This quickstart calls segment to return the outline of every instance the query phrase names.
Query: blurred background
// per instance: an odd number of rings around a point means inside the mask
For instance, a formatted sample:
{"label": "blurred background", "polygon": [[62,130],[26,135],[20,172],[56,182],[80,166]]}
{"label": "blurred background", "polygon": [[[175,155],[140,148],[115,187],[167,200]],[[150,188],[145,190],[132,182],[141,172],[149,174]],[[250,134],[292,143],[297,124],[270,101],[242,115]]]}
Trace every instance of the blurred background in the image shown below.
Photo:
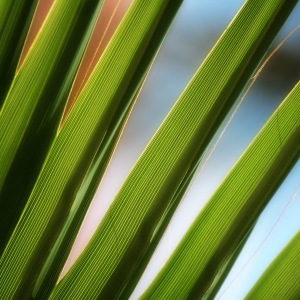
{"label": "blurred background", "polygon": [[[89,210],[63,272],[65,273],[83,249],[95,230],[130,170],[174,103],[222,33],[243,4],[244,0],[185,0],[182,5],[162,45],[139,96],[110,163]],[[280,103],[300,79],[300,28],[284,44],[269,61],[250,90],[209,160],[195,180],[168,228],[161,242],[131,298],[136,300],[149,284],[166,261],[194,219],[248,145]],[[300,182],[300,164],[299,160],[264,211],[238,259],[219,292],[216,299],[242,299],[268,265],[300,228],[300,190],[297,194]],[[70,96],[67,111],[71,108],[80,90],[108,42],[115,29],[131,3],[131,0],[106,0],[93,34],[90,46],[87,50]],[[53,0],[40,0],[23,55],[25,55],[49,10]],[[300,22],[300,4],[298,4],[272,45],[276,47]]]}

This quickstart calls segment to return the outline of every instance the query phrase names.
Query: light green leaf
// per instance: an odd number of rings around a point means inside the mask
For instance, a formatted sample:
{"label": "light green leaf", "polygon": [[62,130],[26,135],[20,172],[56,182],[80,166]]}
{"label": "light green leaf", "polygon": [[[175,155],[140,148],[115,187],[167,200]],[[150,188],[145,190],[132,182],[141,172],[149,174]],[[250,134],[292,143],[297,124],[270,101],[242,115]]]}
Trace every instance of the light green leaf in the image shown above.
{"label": "light green leaf", "polygon": [[120,105],[103,141],[95,156],[80,188],[77,194],[67,219],[59,236],[55,243],[38,279],[33,292],[34,297],[40,298],[39,292],[44,298],[54,286],[57,281],[67,256],[79,230],[81,224],[84,218],[90,203],[92,200],[118,141],[126,121],[133,106],[135,98],[140,91],[136,92],[136,82],[140,82],[149,68],[164,37],[182,1],[172,1],[166,8],[159,22],[155,31],[155,35],[152,37],[129,87],[128,88],[122,100],[123,105]]}
{"label": "light green leaf", "polygon": [[248,239],[248,238],[252,232],[252,231],[256,224],[254,221],[253,225],[244,236],[227,260],[222,266],[220,269],[213,282],[206,293],[205,294],[203,298],[203,300],[207,300],[214,299],[227,276],[231,270],[232,267],[236,261]]}
{"label": "light green leaf", "polygon": [[5,27],[7,23],[8,18],[9,20],[10,13],[12,9],[14,2],[15,1],[1,1],[0,4],[0,32],[2,36]]}
{"label": "light green leaf", "polygon": [[[31,293],[34,283],[65,220],[68,215],[74,199],[89,166],[104,138],[120,103],[126,105],[121,101],[129,86],[137,90],[144,76],[130,86],[132,79],[137,80],[134,76],[148,44],[169,1],[157,0],[153,1],[139,0],[133,3],[94,70],[88,82],[81,93],[62,129],[55,140],[26,207],[18,224],[1,259],[0,298],[8,298]],[[31,274],[24,278],[23,273]]]}
{"label": "light green leaf", "polygon": [[57,130],[71,86],[100,10],[103,0],[96,1],[92,0],[57,0],[54,4],[43,26],[22,66],[14,79],[0,116],[0,223],[1,230],[0,239],[0,253],[2,253],[6,244],[16,225],[37,178],[51,144],[57,133]]}
{"label": "light green leaf", "polygon": [[144,294],[142,299],[171,299],[175,297],[182,299],[197,299],[202,297],[207,293],[219,271],[234,252],[243,238],[253,226],[259,215],[290,169],[299,158],[300,150],[300,81],[274,113],[238,161],[198,216],[166,264]]}
{"label": "light green leaf", "polygon": [[265,2],[250,0],[244,6],[220,39],[182,94],[131,171],[88,245],[70,270],[57,286],[52,295],[53,299],[95,297],[104,299],[115,294],[115,287],[125,285],[133,273],[149,246],[156,228],[190,168],[196,156],[201,157],[201,153],[218,127],[224,116],[263,56],[268,47],[296,2],[274,0],[270,2]]}
{"label": "light green leaf", "polygon": [[245,300],[274,299],[300,299],[300,288],[299,284],[300,280],[300,231],[298,231],[288,244],[278,255],[265,271],[252,288],[245,298]]}

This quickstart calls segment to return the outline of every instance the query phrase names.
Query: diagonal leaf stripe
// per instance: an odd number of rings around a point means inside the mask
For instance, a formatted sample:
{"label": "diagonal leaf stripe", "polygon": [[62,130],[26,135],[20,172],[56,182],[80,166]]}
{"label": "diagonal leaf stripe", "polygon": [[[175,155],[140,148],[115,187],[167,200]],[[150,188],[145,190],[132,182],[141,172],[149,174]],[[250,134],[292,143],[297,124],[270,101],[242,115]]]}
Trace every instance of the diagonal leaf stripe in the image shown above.
{"label": "diagonal leaf stripe", "polygon": [[232,253],[228,258],[226,262],[220,269],[212,284],[206,294],[204,295],[203,300],[214,299],[227,276],[235,262],[242,250],[248,239],[248,238],[252,232],[252,231],[256,224],[256,221],[251,229],[245,234],[243,238],[235,249]]}
{"label": "diagonal leaf stripe", "polygon": [[[152,1],[140,0],[134,2],[123,20],[80,95],[74,107],[62,129],[55,140],[28,203],[10,240],[1,259],[0,290],[1,298],[16,297],[32,291],[33,285],[45,259],[67,215],[87,169],[104,137],[115,112],[133,76],[164,10],[167,6],[168,1],[158,0]],[[24,277],[25,272],[31,276]],[[138,88],[139,81],[135,83]]]}
{"label": "diagonal leaf stripe", "polygon": [[50,146],[56,134],[71,85],[103,2],[102,0],[86,0],[74,1],[57,0],[54,4],[42,28],[22,66],[15,77],[1,113],[0,120],[0,221],[1,233],[0,252],[2,253],[7,242],[24,208]]}
{"label": "diagonal leaf stripe", "polygon": [[116,122],[113,122],[112,127],[108,129],[109,134],[106,135],[104,140],[97,152],[93,161],[77,194],[66,221],[48,257],[38,278],[33,291],[33,297],[38,298],[42,297],[45,298],[49,295],[55,285],[75,239],[79,230],[88,208],[91,201],[108,164],[121,132],[123,126],[131,108],[132,108],[134,102],[128,102],[129,107],[125,107],[121,112],[116,115]]}
{"label": "diagonal leaf stripe", "polygon": [[18,64],[19,57],[30,25],[31,20],[38,2],[37,0],[19,0],[15,1],[2,1],[0,5],[0,77],[0,110],[1,110],[5,97],[8,91]]}
{"label": "diagonal leaf stripe", "polygon": [[13,1],[1,1],[0,4],[0,36],[2,36],[5,27],[9,18],[11,11],[13,7]]}
{"label": "diagonal leaf stripe", "polygon": [[266,299],[300,299],[300,289],[299,285],[300,279],[300,232],[299,230],[291,240],[272,262],[255,284],[245,298],[245,300]]}
{"label": "diagonal leaf stripe", "polygon": [[238,161],[205,207],[200,213],[166,264],[144,294],[142,299],[171,299],[175,297],[182,299],[194,299],[203,297],[213,282],[219,270],[234,251],[243,237],[253,226],[259,215],[290,169],[299,158],[300,150],[300,123],[299,119],[300,111],[300,81],[274,113]]}
{"label": "diagonal leaf stripe", "polygon": [[[278,21],[277,16],[286,11],[290,12],[296,2],[273,1],[265,2],[251,0],[246,2],[244,6],[213,49],[206,60],[199,69],[139,159],[127,178],[90,242],[74,265],[55,289],[52,295],[52,299],[69,299],[89,297],[93,298],[97,297],[105,299],[113,291],[113,287],[125,282],[131,275],[147,248],[157,225],[189,169],[192,162],[198,153],[199,148],[203,150],[208,137],[213,135],[220,118],[232,103],[232,94],[237,96],[237,90],[241,91],[241,82],[245,83],[251,74],[247,66],[252,66],[252,72],[265,53],[266,47],[272,42],[268,38],[269,28]],[[280,26],[271,31],[273,38]],[[279,19],[281,24],[284,19]]]}
{"label": "diagonal leaf stripe", "polygon": [[[1,144],[0,155],[1,168],[0,187],[2,187],[7,171],[11,163],[22,136],[35,107],[41,93],[41,86],[43,89],[53,74],[54,69],[58,75],[57,69],[62,72],[62,68],[55,65],[61,57],[61,52],[64,47],[62,40],[68,40],[68,36],[73,26],[73,22],[85,1],[70,1],[56,1],[52,8],[50,15],[43,27],[43,33],[37,38],[22,67],[17,73],[1,112],[0,135]],[[35,63],[38,59],[39,64]]]}
{"label": "diagonal leaf stripe", "polygon": [[[104,139],[94,158],[81,186],[77,194],[67,219],[60,234],[47,259],[39,276],[33,292],[33,296],[38,298],[42,297],[44,298],[49,294],[56,283],[64,263],[81,225],[89,205],[92,200],[101,179],[120,136],[121,132],[139,91],[136,91],[137,85],[145,75],[151,64],[162,41],[182,1],[175,0],[168,4],[159,22],[155,31],[155,35],[153,35],[137,69],[131,83],[126,91],[119,108],[107,131]],[[118,288],[114,287],[115,294],[118,294]]]}
{"label": "diagonal leaf stripe", "polygon": [[184,195],[187,190],[201,160],[202,156],[200,157],[196,157],[195,161],[191,165],[190,169],[189,169],[171,201],[164,214],[159,222],[143,255],[141,259],[138,263],[130,279],[126,283],[120,295],[120,299],[125,299],[129,298],[147,266],[151,258],[165,231],[168,226],[170,221],[181,201]]}
{"label": "diagonal leaf stripe", "polygon": [[38,278],[33,291],[33,298],[41,298],[39,297],[47,298],[55,285],[76,237],[91,201],[108,164],[121,132],[123,126],[134,103],[132,102],[128,102],[129,107],[125,107],[121,112],[116,115],[115,121],[109,129],[107,134],[103,142],[98,150],[92,163],[77,194],[66,221],[48,257]]}

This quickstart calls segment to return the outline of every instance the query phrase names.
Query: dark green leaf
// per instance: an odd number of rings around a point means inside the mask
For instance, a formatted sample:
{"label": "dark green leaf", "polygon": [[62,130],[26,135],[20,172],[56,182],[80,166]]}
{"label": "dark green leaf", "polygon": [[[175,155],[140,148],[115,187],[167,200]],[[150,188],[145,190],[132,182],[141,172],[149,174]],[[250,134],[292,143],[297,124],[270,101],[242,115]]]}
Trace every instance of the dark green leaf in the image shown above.
{"label": "dark green leaf", "polygon": [[61,0],[56,2],[21,68],[16,75],[0,116],[0,163],[2,167],[0,171],[0,224],[1,230],[0,241],[0,252],[1,254],[26,204],[52,142],[56,135],[59,124],[71,86],[102,4],[103,0],[76,0],[73,6],[72,1]]}
{"label": "dark green leaf", "polygon": [[0,8],[0,81],[0,111],[1,109],[15,73],[19,59],[24,43],[31,21],[37,5],[38,0],[10,0],[6,1],[1,1]]}
{"label": "dark green leaf", "polygon": [[254,0],[249,0],[244,6],[240,12],[225,32],[195,75],[139,159],[124,183],[87,247],[54,291],[53,298],[70,297],[81,298],[87,295],[104,298],[117,286],[121,285],[129,279],[148,248],[156,228],[184,178],[196,156],[200,157],[211,137],[215,132],[222,119],[263,56],[274,37],[296,2],[274,0],[267,3]]}
{"label": "dark green leaf", "polygon": [[[126,104],[121,101],[129,86],[132,92],[137,90],[144,76],[135,79],[135,74],[162,15],[167,6],[168,2],[163,0],[143,1],[138,0],[133,3],[101,58],[80,95],[62,129],[54,141],[46,162],[31,195],[28,203],[4,253],[2,259],[3,266],[2,270],[0,294],[5,298],[31,293],[38,275],[48,255],[69,212],[77,192],[94,157],[105,136],[120,103],[126,108]],[[23,278],[24,272],[31,275]],[[141,69],[146,72],[145,66]],[[22,252],[22,260],[19,259]]]}

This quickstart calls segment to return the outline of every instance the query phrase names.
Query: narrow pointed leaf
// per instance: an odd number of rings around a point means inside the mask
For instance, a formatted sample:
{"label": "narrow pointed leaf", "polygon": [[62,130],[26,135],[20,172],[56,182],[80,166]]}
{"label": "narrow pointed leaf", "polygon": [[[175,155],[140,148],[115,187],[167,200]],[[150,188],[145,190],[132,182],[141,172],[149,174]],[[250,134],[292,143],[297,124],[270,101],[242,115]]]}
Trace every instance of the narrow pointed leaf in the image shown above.
{"label": "narrow pointed leaf", "polygon": [[12,9],[14,2],[15,1],[1,1],[0,4],[0,37],[4,31],[4,29],[7,23],[8,18],[9,20],[10,13]]}
{"label": "narrow pointed leaf", "polygon": [[300,151],[300,123],[299,119],[300,111],[300,81],[271,117],[241,157],[195,220],[190,228],[166,264],[144,294],[141,299],[170,299],[177,297],[184,299],[197,299],[203,297],[208,291],[219,271],[226,262],[250,229],[269,200],[299,157]]}
{"label": "narrow pointed leaf", "polygon": [[[75,239],[77,235],[86,212],[102,177],[118,140],[121,128],[117,127],[106,138],[98,151],[94,160],[74,201],[67,219],[39,275],[32,294],[33,298],[41,299],[41,297],[46,299],[50,294],[58,279]],[[119,127],[123,126],[124,118],[120,120]],[[125,113],[129,113],[126,110]]]}
{"label": "narrow pointed leaf", "polygon": [[22,66],[16,75],[0,116],[0,225],[1,229],[0,240],[0,252],[1,254],[25,206],[51,144],[57,133],[57,130],[72,83],[101,7],[103,0],[85,0],[75,1],[57,0],[53,7]]}
{"label": "narrow pointed leaf", "polygon": [[220,269],[209,289],[202,299],[205,300],[213,300],[217,294],[219,290],[226,278],[239,255],[243,249],[243,248],[247,241],[252,231],[255,226],[256,222],[255,222],[250,230],[246,233],[241,241],[230,256],[228,258],[226,262]]}
{"label": "narrow pointed leaf", "polygon": [[37,0],[11,0],[9,1],[1,1],[0,8],[0,80],[0,110],[1,110],[5,97],[8,91],[17,67],[19,59],[30,24],[38,2]]}
{"label": "narrow pointed leaf", "polygon": [[[54,141],[41,173],[30,197],[29,201],[1,259],[0,290],[1,299],[32,293],[36,279],[61,228],[69,212],[78,190],[97,150],[103,140],[115,113],[134,75],[163,12],[169,1],[157,0],[153,1],[139,0],[133,3],[110,42],[80,95],[62,129]],[[143,78],[134,83],[137,89]],[[24,272],[31,275],[23,277]]]}
{"label": "narrow pointed leaf", "polygon": [[272,262],[255,284],[245,298],[245,300],[274,299],[300,299],[300,284],[299,286],[300,278],[300,231],[298,231],[292,239]]}
{"label": "narrow pointed leaf", "polygon": [[105,299],[115,286],[124,285],[131,276],[146,250],[157,226],[195,157],[203,150],[214,133],[224,116],[263,56],[269,45],[296,2],[275,0],[267,2],[252,0],[246,2],[244,6],[220,39],[178,100],[157,132],[131,171],[88,245],[70,270],[57,286],[52,295],[53,299],[70,298],[99,297]]}
{"label": "narrow pointed leaf", "polygon": [[134,103],[132,100],[127,102],[127,107],[121,107],[108,130],[108,132],[103,141],[95,156],[80,188],[77,194],[66,221],[48,257],[38,278],[33,291],[33,298],[48,297],[57,281],[69,253],[80,228],[82,222],[88,209],[109,162],[126,121]]}
{"label": "narrow pointed leaf", "polygon": [[[80,188],[77,194],[69,215],[57,240],[39,276],[33,292],[34,297],[39,298],[43,296],[45,298],[54,286],[57,281],[65,261],[79,230],[81,224],[101,180],[122,131],[125,123],[134,104],[134,100],[138,93],[136,83],[141,81],[152,63],[158,49],[182,1],[172,1],[166,8],[158,24],[154,35],[149,43],[132,81],[125,94],[113,120],[101,145],[97,152]],[[115,293],[118,294],[119,288],[115,288]],[[135,282],[137,277],[135,275]],[[134,288],[135,284],[131,286]]]}
{"label": "narrow pointed leaf", "polygon": [[201,160],[202,156],[200,158],[196,157],[190,168],[186,174],[183,180],[170,203],[164,214],[162,218],[156,227],[154,232],[148,245],[142,257],[136,266],[132,275],[124,287],[119,296],[120,299],[128,299],[134,290],[136,286],[148,264],[156,248],[165,232],[167,228],[183,197],[186,192],[193,177]]}

